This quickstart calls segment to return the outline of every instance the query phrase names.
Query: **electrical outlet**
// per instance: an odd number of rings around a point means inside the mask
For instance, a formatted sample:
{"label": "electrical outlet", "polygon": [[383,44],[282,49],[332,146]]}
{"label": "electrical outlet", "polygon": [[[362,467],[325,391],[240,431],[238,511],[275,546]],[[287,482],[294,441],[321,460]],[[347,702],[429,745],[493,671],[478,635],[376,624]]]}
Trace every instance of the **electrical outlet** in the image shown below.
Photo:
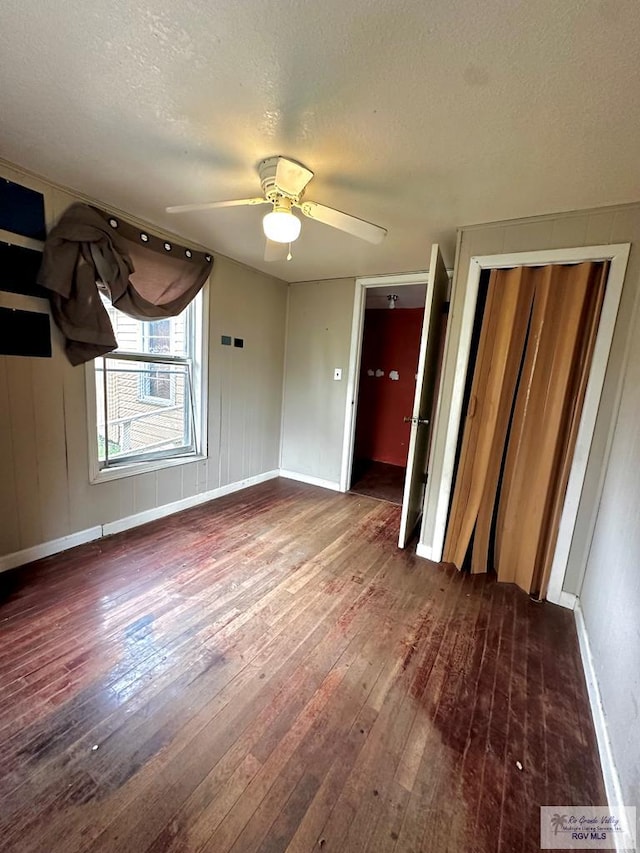
{"label": "electrical outlet", "polygon": [[342,369],[340,368],[335,368],[334,371],[333,377],[334,381],[340,381],[342,378]]}

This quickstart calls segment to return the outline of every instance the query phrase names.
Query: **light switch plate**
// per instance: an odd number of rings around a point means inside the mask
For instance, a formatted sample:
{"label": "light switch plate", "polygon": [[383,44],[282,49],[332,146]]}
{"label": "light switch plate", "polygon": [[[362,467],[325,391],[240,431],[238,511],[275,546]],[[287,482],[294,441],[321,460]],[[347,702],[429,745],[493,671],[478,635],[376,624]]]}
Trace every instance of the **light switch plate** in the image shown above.
{"label": "light switch plate", "polygon": [[334,371],[334,376],[333,374],[334,381],[340,381],[342,378],[342,369],[340,368],[335,368]]}

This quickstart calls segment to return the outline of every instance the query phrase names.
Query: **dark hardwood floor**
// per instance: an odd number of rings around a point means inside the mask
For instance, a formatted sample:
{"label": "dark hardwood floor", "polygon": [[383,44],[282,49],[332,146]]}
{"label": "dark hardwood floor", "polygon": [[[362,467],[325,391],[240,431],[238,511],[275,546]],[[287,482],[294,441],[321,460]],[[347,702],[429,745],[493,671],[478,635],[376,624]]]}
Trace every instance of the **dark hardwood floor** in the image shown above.
{"label": "dark hardwood floor", "polygon": [[357,494],[376,498],[400,505],[402,504],[406,468],[372,460],[360,460],[355,461],[353,468],[351,492]]}
{"label": "dark hardwood floor", "polygon": [[534,603],[519,589],[421,560],[395,548],[399,508],[387,503],[285,481],[272,482],[0,576],[4,595],[0,607],[0,849],[57,852],[271,851],[392,851],[396,852],[539,851],[539,804],[604,804],[605,798],[572,614],[551,605]]}

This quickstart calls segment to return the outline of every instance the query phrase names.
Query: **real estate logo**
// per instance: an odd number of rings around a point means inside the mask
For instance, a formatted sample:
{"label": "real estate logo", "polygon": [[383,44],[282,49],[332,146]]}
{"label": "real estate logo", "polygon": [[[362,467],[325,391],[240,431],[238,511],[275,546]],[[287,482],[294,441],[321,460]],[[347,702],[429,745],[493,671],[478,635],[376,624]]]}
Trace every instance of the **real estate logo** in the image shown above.
{"label": "real estate logo", "polygon": [[556,805],[541,807],[540,845],[542,849],[623,850],[633,853],[636,851],[636,807],[623,807],[614,811],[607,806],[576,806]]}

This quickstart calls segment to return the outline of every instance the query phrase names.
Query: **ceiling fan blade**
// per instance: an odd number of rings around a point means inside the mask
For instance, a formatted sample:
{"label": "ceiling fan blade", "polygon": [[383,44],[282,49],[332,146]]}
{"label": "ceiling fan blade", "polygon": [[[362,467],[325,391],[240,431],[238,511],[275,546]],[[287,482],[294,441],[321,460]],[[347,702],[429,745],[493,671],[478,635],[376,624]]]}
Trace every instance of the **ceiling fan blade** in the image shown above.
{"label": "ceiling fan blade", "polygon": [[253,198],[223,201],[172,206],[166,208],[166,213],[180,213],[238,206],[264,204],[268,201],[263,197],[257,197]]}
{"label": "ceiling fan blade", "polygon": [[295,196],[299,196],[307,185],[314,175],[310,170],[298,163],[283,157],[278,157],[276,168],[275,180],[276,186],[288,194]]}
{"label": "ceiling fan blade", "polygon": [[289,251],[289,245],[269,240],[268,237],[265,242],[264,260],[267,262],[274,262],[284,260],[286,259]]}
{"label": "ceiling fan blade", "polygon": [[374,244],[380,244],[387,233],[386,229],[358,218],[312,201],[303,201],[298,206],[304,215],[311,219],[318,221],[353,235]]}

